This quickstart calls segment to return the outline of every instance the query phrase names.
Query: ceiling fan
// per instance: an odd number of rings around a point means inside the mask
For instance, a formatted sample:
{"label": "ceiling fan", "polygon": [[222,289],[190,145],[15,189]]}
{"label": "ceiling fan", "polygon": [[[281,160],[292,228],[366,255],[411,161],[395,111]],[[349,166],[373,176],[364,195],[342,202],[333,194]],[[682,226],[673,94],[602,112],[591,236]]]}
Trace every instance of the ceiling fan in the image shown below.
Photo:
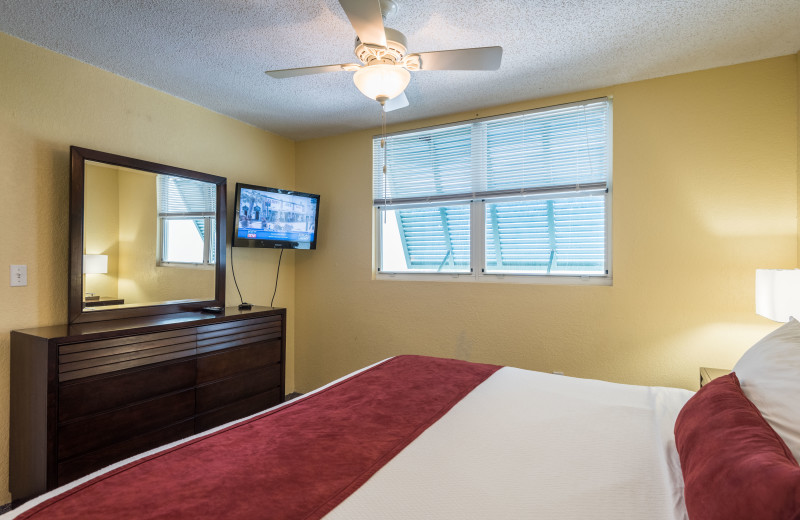
{"label": "ceiling fan", "polygon": [[502,56],[502,47],[497,46],[407,54],[407,39],[401,32],[384,26],[384,21],[397,11],[397,0],[338,0],[356,32],[355,55],[362,63],[341,64],[266,71],[269,76],[280,79],[328,72],[345,71],[355,72],[354,82],[359,90],[368,97],[377,101],[388,111],[406,107],[409,103],[404,91],[410,80],[410,71],[441,70],[496,70],[500,67]]}

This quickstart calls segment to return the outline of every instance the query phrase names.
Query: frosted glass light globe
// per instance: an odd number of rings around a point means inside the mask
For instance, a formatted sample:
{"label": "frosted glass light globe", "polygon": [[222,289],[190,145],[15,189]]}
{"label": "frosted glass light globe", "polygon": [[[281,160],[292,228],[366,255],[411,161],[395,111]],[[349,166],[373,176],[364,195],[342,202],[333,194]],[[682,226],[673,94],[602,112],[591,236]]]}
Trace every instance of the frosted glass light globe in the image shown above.
{"label": "frosted glass light globe", "polygon": [[402,93],[410,81],[410,75],[409,71],[398,65],[384,64],[379,64],[364,67],[356,71],[353,78],[355,84],[360,91],[369,98],[380,101],[382,99],[385,101],[396,97]]}

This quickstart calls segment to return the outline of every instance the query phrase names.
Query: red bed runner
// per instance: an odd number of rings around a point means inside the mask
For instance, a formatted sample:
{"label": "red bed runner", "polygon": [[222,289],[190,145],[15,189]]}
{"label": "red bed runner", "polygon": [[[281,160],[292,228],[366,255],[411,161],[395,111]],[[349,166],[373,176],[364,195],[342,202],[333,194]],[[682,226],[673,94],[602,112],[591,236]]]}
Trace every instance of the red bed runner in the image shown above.
{"label": "red bed runner", "polygon": [[364,483],[379,469],[472,390],[497,370],[498,366],[418,356],[400,356],[389,360],[314,394],[225,429],[129,464],[85,483],[45,502],[18,517],[28,519],[214,518],[317,519],[326,514]]}

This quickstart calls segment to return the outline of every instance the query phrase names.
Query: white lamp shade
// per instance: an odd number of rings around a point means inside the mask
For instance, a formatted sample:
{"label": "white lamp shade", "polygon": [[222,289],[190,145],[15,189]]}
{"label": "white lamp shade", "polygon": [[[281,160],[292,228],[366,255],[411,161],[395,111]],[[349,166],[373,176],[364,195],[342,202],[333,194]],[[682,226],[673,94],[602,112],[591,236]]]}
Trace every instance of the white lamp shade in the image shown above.
{"label": "white lamp shade", "polygon": [[756,313],[760,315],[779,322],[788,322],[791,316],[800,318],[800,269],[788,270],[779,270],[757,269],[756,274]]}
{"label": "white lamp shade", "polygon": [[86,274],[104,274],[108,272],[108,256],[99,254],[88,254],[83,256],[83,272]]}
{"label": "white lamp shade", "polygon": [[353,77],[354,82],[357,87],[363,94],[372,99],[377,100],[380,98],[391,99],[396,97],[402,93],[410,81],[410,75],[409,71],[399,65],[379,64],[364,67],[356,71]]}

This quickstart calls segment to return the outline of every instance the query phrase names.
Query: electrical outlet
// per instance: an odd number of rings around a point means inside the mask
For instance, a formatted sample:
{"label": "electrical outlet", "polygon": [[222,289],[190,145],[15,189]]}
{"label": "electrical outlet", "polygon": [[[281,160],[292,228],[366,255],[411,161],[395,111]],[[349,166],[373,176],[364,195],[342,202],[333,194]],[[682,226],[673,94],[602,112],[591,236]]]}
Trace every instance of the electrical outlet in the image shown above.
{"label": "electrical outlet", "polygon": [[10,265],[10,286],[27,286],[27,265]]}

